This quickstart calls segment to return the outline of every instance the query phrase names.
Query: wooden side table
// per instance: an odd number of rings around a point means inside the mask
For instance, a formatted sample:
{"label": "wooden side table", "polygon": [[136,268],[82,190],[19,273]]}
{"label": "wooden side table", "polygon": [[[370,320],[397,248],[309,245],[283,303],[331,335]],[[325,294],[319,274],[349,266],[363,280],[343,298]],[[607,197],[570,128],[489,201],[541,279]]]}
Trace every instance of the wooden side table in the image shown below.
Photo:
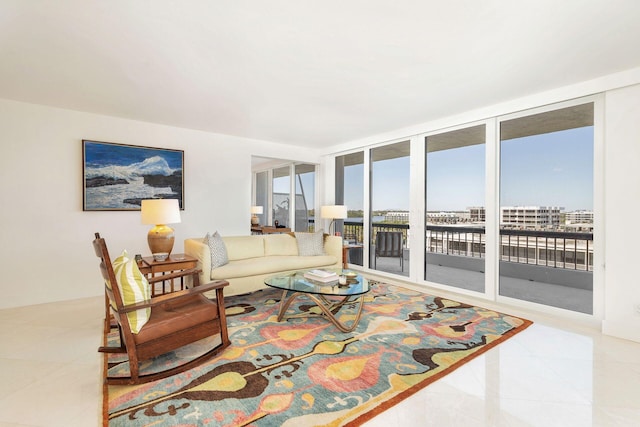
{"label": "wooden side table", "polygon": [[[197,267],[197,258],[184,254],[172,254],[164,261],[158,261],[154,260],[153,256],[143,258],[138,264],[140,271],[149,278],[165,275],[168,273],[178,273],[183,270],[192,269]],[[179,290],[185,289],[184,277],[173,275],[165,281],[160,281],[152,285],[152,296],[167,293],[167,286],[169,286],[169,292],[173,292]],[[161,285],[160,293],[156,285]],[[193,277],[197,281],[198,276]],[[198,283],[194,283],[196,286]],[[177,290],[176,287],[179,286]]]}
{"label": "wooden side table", "polygon": [[251,229],[251,233],[254,234],[258,235],[263,234],[268,234],[287,233],[292,232],[290,228],[270,226],[252,226]]}

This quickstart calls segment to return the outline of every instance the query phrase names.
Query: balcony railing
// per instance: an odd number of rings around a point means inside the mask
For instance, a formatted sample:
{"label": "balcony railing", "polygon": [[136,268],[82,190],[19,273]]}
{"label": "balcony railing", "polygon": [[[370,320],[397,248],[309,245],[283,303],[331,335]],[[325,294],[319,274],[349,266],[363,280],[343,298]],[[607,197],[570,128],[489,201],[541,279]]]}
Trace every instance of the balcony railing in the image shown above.
{"label": "balcony railing", "polygon": [[[345,220],[343,223],[343,228],[342,235],[345,240],[355,243],[362,243],[364,240],[364,228],[362,222]],[[406,247],[408,239],[409,224],[373,223],[373,235],[371,241],[375,241],[376,234],[380,231],[403,231],[403,239]],[[312,217],[309,221],[309,231],[315,231],[315,221]]]}
{"label": "balcony railing", "polygon": [[[375,242],[376,236],[377,233],[383,231],[401,231],[403,234],[403,240],[406,248],[408,238],[409,224],[372,223],[373,234],[370,241]],[[364,239],[364,234],[363,224],[360,222],[356,222],[344,221],[343,235],[345,240],[353,241],[358,243],[362,243]]]}
{"label": "balcony railing", "polygon": [[546,266],[549,267],[578,270],[593,271],[593,233],[585,233],[550,231],[501,229],[501,259],[505,261]]}
{"label": "balcony railing", "polygon": [[[500,229],[500,252],[502,261],[537,265],[556,268],[589,271],[593,271],[593,234],[589,233],[531,230]],[[427,225],[426,230],[426,244],[427,252],[469,257],[485,258],[485,227],[471,227]],[[345,239],[360,243],[364,241],[364,228],[362,222],[344,220],[343,235]],[[372,223],[373,234],[371,241],[375,241],[375,234],[380,231],[402,231],[406,248],[408,242],[409,224]]]}
{"label": "balcony railing", "polygon": [[[540,265],[557,268],[593,271],[593,233],[560,232],[555,231],[500,229],[501,261]],[[427,226],[427,246],[429,252],[476,257],[485,257],[484,227],[464,227]]]}
{"label": "balcony railing", "polygon": [[483,227],[463,227],[441,226],[427,225],[426,242],[427,251],[430,252],[481,258],[485,256],[485,231]]}

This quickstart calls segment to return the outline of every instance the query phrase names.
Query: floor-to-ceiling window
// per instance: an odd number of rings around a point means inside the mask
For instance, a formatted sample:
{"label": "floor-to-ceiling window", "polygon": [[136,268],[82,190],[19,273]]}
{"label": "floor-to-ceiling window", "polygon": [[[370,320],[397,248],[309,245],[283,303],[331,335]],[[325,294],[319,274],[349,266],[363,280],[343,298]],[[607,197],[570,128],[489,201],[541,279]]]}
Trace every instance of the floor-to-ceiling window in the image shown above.
{"label": "floor-to-ceiling window", "polygon": [[499,295],[505,296],[589,314],[593,314],[593,250],[594,104],[591,102],[532,114],[524,114],[500,121],[500,220]]}
{"label": "floor-to-ceiling window", "polygon": [[313,224],[310,220],[313,218],[315,209],[315,184],[316,166],[312,164],[297,164],[295,167],[295,190],[296,194],[295,201],[295,231],[313,231]]}
{"label": "floor-to-ceiling window", "polygon": [[425,280],[480,292],[484,292],[485,250],[485,150],[486,126],[484,124],[436,134],[425,137],[426,160],[425,167],[426,186],[425,221]]}
{"label": "floor-to-ceiling window", "polygon": [[358,152],[337,156],[335,160],[335,203],[338,205],[347,205],[347,210],[348,218],[343,221],[336,221],[336,230],[342,233],[345,242],[353,246],[347,251],[348,263],[361,266],[363,265],[363,250],[362,245],[364,241],[364,152],[360,151]]}
{"label": "floor-to-ceiling window", "polygon": [[[595,250],[594,237],[594,145],[600,146],[598,129],[594,127],[597,102],[593,97],[487,119],[480,124],[425,134],[423,151],[411,153],[409,141],[369,147],[360,152],[335,157],[336,202],[347,204],[351,212],[361,198],[351,203],[348,195],[350,183],[362,191],[366,211],[363,239],[367,246],[362,265],[376,270],[409,276],[409,261],[425,263],[410,273],[418,280],[483,293],[490,299],[506,297],[588,314],[594,314],[593,274]],[[425,189],[410,189],[410,164],[424,164]],[[412,217],[413,231],[420,227],[420,238],[410,239],[409,205],[417,211],[422,203],[425,218]],[[380,231],[395,232],[399,239],[380,242],[377,238]],[[350,167],[365,181],[348,176]],[[409,242],[423,244],[421,248],[409,248]],[[350,234],[347,227],[349,217],[345,223],[345,235]]]}
{"label": "floor-to-ceiling window", "polygon": [[258,218],[258,222],[263,225],[267,223],[268,219],[269,193],[269,175],[268,171],[263,171],[255,174],[255,206],[262,208],[262,213],[255,214]]}
{"label": "floor-to-ceiling window", "polygon": [[[261,225],[277,225],[297,231],[309,231],[313,229],[313,219],[315,211],[316,187],[316,165],[300,163],[276,167],[254,172],[254,193],[252,205],[263,207],[263,214],[258,215]],[[294,197],[291,196],[293,191]]]}
{"label": "floor-to-ceiling window", "polygon": [[409,272],[408,260],[409,256],[408,238],[409,234],[410,176],[410,141],[404,141],[374,148],[370,150],[370,221],[369,233],[371,245],[370,254],[370,267],[377,270],[408,276]]}
{"label": "floor-to-ceiling window", "polygon": [[277,225],[289,227],[290,223],[289,212],[290,212],[291,196],[291,186],[290,167],[288,166],[273,169],[272,188],[272,197],[271,216],[273,220],[273,225]]}

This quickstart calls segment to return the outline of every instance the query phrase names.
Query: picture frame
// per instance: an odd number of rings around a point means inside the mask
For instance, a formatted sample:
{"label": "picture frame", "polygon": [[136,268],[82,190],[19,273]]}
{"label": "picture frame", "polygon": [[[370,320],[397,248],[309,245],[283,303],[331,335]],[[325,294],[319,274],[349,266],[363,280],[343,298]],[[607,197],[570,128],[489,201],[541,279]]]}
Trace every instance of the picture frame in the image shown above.
{"label": "picture frame", "polygon": [[179,150],[121,144],[82,139],[83,165],[83,211],[131,211],[140,210],[142,199],[166,198],[178,199],[180,208],[184,210],[184,150]]}

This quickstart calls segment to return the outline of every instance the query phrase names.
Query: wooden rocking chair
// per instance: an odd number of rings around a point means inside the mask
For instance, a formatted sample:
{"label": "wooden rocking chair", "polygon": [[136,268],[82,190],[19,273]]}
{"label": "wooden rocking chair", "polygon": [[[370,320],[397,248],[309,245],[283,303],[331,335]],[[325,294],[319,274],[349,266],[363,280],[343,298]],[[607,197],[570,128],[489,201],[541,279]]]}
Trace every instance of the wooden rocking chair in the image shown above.
{"label": "wooden rocking chair", "polygon": [[[133,304],[125,305],[117,283],[113,267],[105,241],[96,232],[93,244],[96,255],[101,259],[100,268],[105,283],[106,312],[105,327],[110,329],[114,319],[120,335],[120,347],[100,347],[98,351],[108,353],[127,353],[130,369],[130,377],[106,375],[107,384],[139,384],[167,377],[190,369],[211,358],[230,344],[227,328],[224,303],[223,288],[229,284],[225,281],[218,281],[155,297]],[[140,374],[140,363],[199,340],[216,335],[220,336],[220,343],[202,355],[182,365],[159,372],[145,375]],[[146,308],[151,308],[149,319],[137,333],[133,333],[127,313]],[[190,269],[177,273],[169,274],[148,280],[150,284],[161,280],[194,274],[197,279],[198,269]],[[212,290],[216,290],[216,299],[212,301],[205,297],[203,293]]]}

